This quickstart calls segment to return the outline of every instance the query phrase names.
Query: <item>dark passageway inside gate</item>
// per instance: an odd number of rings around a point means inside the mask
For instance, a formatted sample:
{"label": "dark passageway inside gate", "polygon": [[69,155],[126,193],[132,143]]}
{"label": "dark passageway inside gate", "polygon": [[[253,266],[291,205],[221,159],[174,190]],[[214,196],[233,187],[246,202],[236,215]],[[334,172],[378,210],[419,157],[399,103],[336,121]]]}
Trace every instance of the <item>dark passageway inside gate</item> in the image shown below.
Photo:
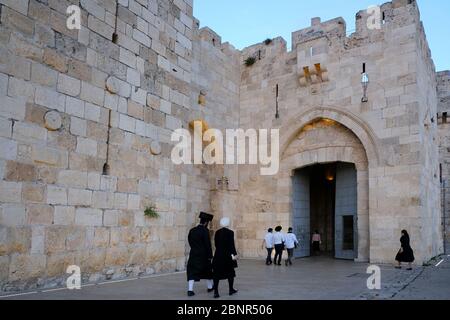
{"label": "dark passageway inside gate", "polygon": [[[294,232],[298,235],[301,245],[295,256],[299,258],[318,254],[335,258],[352,260],[356,258],[357,238],[356,224],[357,218],[357,196],[356,169],[354,164],[337,162],[333,163],[318,164],[296,170],[293,177],[293,220]],[[321,237],[320,252],[314,251],[311,242],[312,236],[317,230]]]}
{"label": "dark passageway inside gate", "polygon": [[334,219],[335,205],[336,183],[335,177],[336,175],[336,164],[327,164],[325,165],[316,165],[308,168],[310,177],[310,226],[311,234],[317,230],[320,233],[322,242],[320,248],[323,255],[327,255],[334,256]]}

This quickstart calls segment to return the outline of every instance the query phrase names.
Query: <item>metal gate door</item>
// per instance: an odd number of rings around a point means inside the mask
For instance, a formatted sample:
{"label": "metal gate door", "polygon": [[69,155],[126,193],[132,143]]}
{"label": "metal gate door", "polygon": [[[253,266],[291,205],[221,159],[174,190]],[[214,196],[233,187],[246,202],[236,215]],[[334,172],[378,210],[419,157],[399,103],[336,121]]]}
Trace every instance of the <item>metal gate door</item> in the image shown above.
{"label": "metal gate door", "polygon": [[306,170],[299,170],[294,175],[292,179],[293,187],[293,228],[299,242],[299,247],[294,252],[294,258],[310,257],[310,183],[309,172]]}
{"label": "metal gate door", "polygon": [[353,260],[356,258],[357,248],[357,178],[355,166],[353,164],[343,163],[338,163],[336,170],[336,189],[335,212],[335,257],[338,259],[344,259]]}

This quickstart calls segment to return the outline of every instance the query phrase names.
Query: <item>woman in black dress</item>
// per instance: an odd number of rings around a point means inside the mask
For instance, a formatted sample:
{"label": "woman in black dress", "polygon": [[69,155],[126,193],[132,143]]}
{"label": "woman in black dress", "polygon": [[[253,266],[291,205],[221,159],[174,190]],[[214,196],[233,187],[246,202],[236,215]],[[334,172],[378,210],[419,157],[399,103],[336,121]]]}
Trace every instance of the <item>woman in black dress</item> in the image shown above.
{"label": "woman in black dress", "polygon": [[403,262],[408,263],[408,267],[407,270],[412,270],[411,264],[414,262],[415,258],[413,252],[413,251],[410,245],[410,238],[408,233],[406,230],[402,230],[402,235],[400,240],[401,244],[401,247],[395,259],[398,263],[397,269],[401,269],[401,263]]}
{"label": "woman in black dress", "polygon": [[233,288],[234,283],[234,279],[236,275],[234,269],[237,268],[237,254],[234,241],[234,232],[228,229],[230,222],[230,218],[221,218],[220,224],[222,228],[215,233],[215,245],[216,249],[212,264],[213,268],[214,292],[214,298],[218,298],[220,297],[218,289],[220,280],[228,279],[229,289],[229,296],[238,292]]}

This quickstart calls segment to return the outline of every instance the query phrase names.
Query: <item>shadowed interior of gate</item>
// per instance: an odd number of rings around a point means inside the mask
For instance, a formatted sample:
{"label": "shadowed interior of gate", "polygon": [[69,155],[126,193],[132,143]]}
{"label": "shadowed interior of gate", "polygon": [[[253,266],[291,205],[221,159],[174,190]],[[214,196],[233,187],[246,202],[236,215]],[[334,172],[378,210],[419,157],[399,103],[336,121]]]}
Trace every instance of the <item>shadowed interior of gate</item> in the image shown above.
{"label": "shadowed interior of gate", "polygon": [[357,212],[356,170],[354,164],[336,162],[334,163],[318,164],[296,170],[293,179],[293,222],[294,230],[298,235],[301,246],[295,257],[305,257],[315,254],[312,249],[311,239],[314,232],[318,231],[321,236],[320,254],[340,259],[356,259],[356,236]]}
{"label": "shadowed interior of gate", "polygon": [[310,176],[310,191],[311,210],[310,214],[311,224],[311,234],[317,230],[320,233],[322,242],[320,247],[322,254],[334,256],[334,218],[336,182],[335,178],[336,170],[336,164],[327,164],[323,165],[316,165],[304,170],[309,170]]}

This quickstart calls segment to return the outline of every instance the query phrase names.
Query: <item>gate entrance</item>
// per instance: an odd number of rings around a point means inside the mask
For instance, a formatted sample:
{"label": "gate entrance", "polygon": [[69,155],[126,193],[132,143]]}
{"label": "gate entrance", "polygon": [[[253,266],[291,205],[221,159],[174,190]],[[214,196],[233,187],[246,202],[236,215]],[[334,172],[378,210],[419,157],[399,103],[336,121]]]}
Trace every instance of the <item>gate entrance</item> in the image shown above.
{"label": "gate entrance", "polygon": [[300,248],[295,251],[295,257],[307,257],[313,254],[311,242],[312,234],[317,230],[321,236],[322,242],[320,246],[322,255],[328,255],[335,258],[354,260],[357,256],[357,176],[354,164],[337,162],[328,164],[319,164],[297,170],[293,177],[293,227],[300,241]]}

